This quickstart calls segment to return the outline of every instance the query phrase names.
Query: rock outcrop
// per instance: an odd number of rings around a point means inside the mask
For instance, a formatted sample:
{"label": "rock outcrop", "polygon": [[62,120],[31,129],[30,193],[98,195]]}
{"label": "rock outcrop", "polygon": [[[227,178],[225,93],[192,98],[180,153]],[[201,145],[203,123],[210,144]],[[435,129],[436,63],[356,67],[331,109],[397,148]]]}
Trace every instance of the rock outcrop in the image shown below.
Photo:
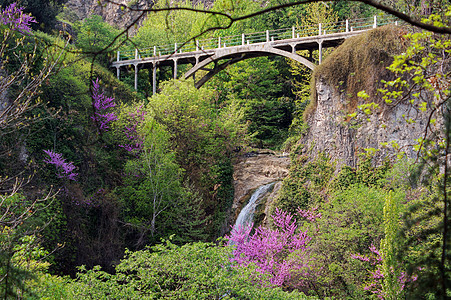
{"label": "rock outcrop", "polygon": [[[387,155],[394,154],[399,149],[411,158],[416,158],[416,153],[411,146],[419,138],[424,136],[429,114],[422,112],[418,109],[418,104],[412,105],[406,101],[394,102],[390,104],[385,103],[377,89],[384,88],[381,79],[388,81],[395,79],[396,75],[386,69],[393,60],[393,56],[404,52],[406,47],[403,36],[406,32],[401,26],[384,26],[348,39],[325,59],[315,70],[314,74],[316,91],[306,120],[309,126],[308,134],[299,142],[304,145],[303,151],[313,155],[319,152],[325,152],[329,154],[332,160],[336,161],[338,169],[343,164],[355,167],[358,159],[358,154],[368,149],[376,152],[373,162],[378,165]],[[371,105],[370,102],[378,106],[369,113],[357,108],[363,104]],[[357,96],[360,90],[365,90],[369,96],[365,99]],[[432,101],[432,97],[422,93],[422,101]],[[350,113],[356,113],[355,118],[351,117]],[[395,148],[389,143],[396,143]]]}
{"label": "rock outcrop", "polygon": [[[316,82],[317,98],[317,106],[315,110],[307,119],[310,128],[306,136],[300,142],[305,145],[304,149],[314,155],[319,152],[325,152],[329,154],[332,160],[336,161],[338,166],[345,164],[355,167],[358,159],[358,154],[370,148],[379,149],[375,155],[375,164],[379,163],[385,156],[396,153],[390,145],[384,147],[384,143],[396,142],[409,158],[415,158],[416,153],[411,146],[424,133],[428,115],[419,113],[410,106],[404,105],[381,109],[368,116],[361,113],[359,121],[349,120],[347,111],[343,109],[347,101],[345,93],[341,93],[322,78]],[[410,118],[414,119],[415,123],[409,124],[405,121]]]}
{"label": "rock outcrop", "polygon": [[[65,5],[68,10],[76,14],[79,20],[82,20],[92,15],[100,15],[105,21],[111,25],[122,29],[131,24],[142,14],[138,11],[131,11],[125,7],[129,6],[138,9],[148,9],[152,7],[154,0],[128,0],[116,1],[113,3],[107,1],[89,0],[68,0]],[[144,18],[140,18],[137,24],[138,26],[143,23]],[[132,33],[137,29],[133,26],[130,33]]]}
{"label": "rock outcrop", "polygon": [[[240,211],[257,188],[263,185],[273,182],[281,180],[288,175],[289,171],[290,158],[286,155],[277,155],[268,151],[260,151],[260,153],[254,153],[250,156],[244,156],[239,158],[234,165],[234,173],[233,177],[234,181],[234,199],[232,207],[232,213],[230,217],[230,224],[234,223]],[[268,202],[273,201],[277,194],[281,186],[281,182],[275,183],[275,185],[270,195],[266,197],[266,207],[269,207]]]}

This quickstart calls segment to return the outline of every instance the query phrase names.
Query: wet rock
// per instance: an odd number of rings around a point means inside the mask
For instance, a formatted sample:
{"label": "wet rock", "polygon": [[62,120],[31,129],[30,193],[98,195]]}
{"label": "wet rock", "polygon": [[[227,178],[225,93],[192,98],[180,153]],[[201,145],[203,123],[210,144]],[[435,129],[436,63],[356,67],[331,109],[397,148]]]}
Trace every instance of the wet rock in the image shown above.
{"label": "wet rock", "polygon": [[[280,181],[289,174],[289,170],[290,158],[285,155],[277,155],[274,151],[268,150],[262,150],[258,152],[254,151],[254,155],[250,156],[245,155],[238,158],[234,165],[234,173],[233,177],[234,181],[234,199],[231,211],[232,211],[229,224],[234,224],[235,221],[240,211],[249,199],[254,191],[259,187],[266,184],[277,181]],[[266,203],[273,200],[277,194],[280,188],[280,183],[276,183],[272,192],[267,197]]]}

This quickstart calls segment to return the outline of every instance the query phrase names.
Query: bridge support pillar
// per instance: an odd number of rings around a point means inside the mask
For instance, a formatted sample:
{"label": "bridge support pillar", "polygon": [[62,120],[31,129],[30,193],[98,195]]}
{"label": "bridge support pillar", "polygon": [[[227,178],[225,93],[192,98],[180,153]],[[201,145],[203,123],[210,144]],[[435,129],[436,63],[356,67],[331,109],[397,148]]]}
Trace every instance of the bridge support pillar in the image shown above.
{"label": "bridge support pillar", "polygon": [[156,66],[157,68],[156,64],[152,64],[152,92],[154,96],[156,93]]}
{"label": "bridge support pillar", "polygon": [[319,48],[319,64],[323,63],[322,62],[322,43],[323,41],[322,40],[318,42]]}
{"label": "bridge support pillar", "polygon": [[134,66],[135,71],[134,86],[135,91],[137,91],[138,87],[138,66],[136,63]]}
{"label": "bridge support pillar", "polygon": [[[117,79],[120,80],[120,67],[116,67],[117,71],[116,70],[117,75]],[[121,61],[120,60],[120,51],[117,51],[117,62]]]}
{"label": "bridge support pillar", "polygon": [[174,61],[173,74],[173,78],[176,79],[177,79],[177,59],[172,60]]}

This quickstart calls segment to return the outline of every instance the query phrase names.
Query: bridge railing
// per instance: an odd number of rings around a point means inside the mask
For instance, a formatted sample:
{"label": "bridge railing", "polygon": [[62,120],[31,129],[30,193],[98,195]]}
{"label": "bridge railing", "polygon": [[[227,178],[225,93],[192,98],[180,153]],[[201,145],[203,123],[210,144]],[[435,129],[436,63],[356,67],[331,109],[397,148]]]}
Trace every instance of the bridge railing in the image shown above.
{"label": "bridge railing", "polygon": [[192,41],[178,46],[177,43],[173,44],[160,45],[138,50],[131,50],[118,52],[117,60],[119,61],[137,58],[160,56],[183,52],[191,52],[243,45],[283,40],[312,36],[318,36],[342,32],[349,32],[368,29],[397,22],[395,18],[389,16],[375,17],[341,21],[337,22],[280,29],[249,33],[238,35],[210,38]]}

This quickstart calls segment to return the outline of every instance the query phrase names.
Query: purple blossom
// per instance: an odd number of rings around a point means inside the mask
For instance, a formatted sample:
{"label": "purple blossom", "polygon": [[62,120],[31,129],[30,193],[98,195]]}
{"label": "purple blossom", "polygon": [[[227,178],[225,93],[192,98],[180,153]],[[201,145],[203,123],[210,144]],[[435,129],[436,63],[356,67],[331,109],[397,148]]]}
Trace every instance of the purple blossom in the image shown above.
{"label": "purple blossom", "polygon": [[26,34],[31,32],[31,23],[37,23],[35,19],[31,15],[23,13],[24,7],[17,7],[17,3],[13,3],[1,11],[0,18],[0,23],[9,26],[12,30],[16,30],[22,33],[22,34]]}
{"label": "purple blossom", "polygon": [[140,136],[137,130],[138,126],[143,122],[147,111],[141,110],[143,106],[140,106],[135,113],[129,113],[129,118],[127,119],[128,125],[124,126],[124,130],[123,131],[125,135],[129,142],[125,144],[120,144],[119,147],[123,148],[129,152],[134,152],[137,156],[142,149],[144,143],[144,139]]}
{"label": "purple blossom", "polygon": [[300,216],[307,219],[308,221],[313,222],[318,218],[321,218],[321,213],[316,213],[316,212],[318,208],[317,206],[316,208],[305,210],[298,208],[297,211]]}
{"label": "purple blossom", "polygon": [[351,254],[351,256],[350,254],[351,258],[361,260],[359,261],[370,262],[370,258],[363,255],[357,254]]}
{"label": "purple blossom", "polygon": [[[372,265],[374,269],[369,271],[369,280],[363,288],[364,290],[369,291],[374,294],[380,299],[385,299],[386,295],[382,287],[384,276],[382,269],[383,259],[379,250],[372,244],[369,249],[373,255],[366,256],[359,254],[351,254],[350,257],[354,259],[357,259],[363,262],[368,262]],[[418,277],[416,275],[408,276],[407,277],[407,273],[402,271],[397,279],[398,282],[399,292],[403,291],[407,282],[412,282],[416,281]],[[393,268],[390,272],[394,272]]]}
{"label": "purple blossom", "polygon": [[66,178],[70,180],[74,180],[75,182],[77,175],[78,177],[78,173],[74,173],[72,172],[75,168],[75,167],[72,162],[66,162],[65,160],[60,153],[53,152],[50,150],[44,150],[44,151],[48,156],[49,154],[49,158],[45,159],[44,162],[55,165],[57,169],[57,173],[56,174],[58,178]]}
{"label": "purple blossom", "polygon": [[106,113],[105,111],[109,108],[115,107],[114,98],[110,97],[106,97],[103,92],[100,91],[99,78],[97,78],[96,81],[93,81],[93,93],[92,97],[93,101],[93,106],[95,111],[94,116],[90,117],[98,124],[100,131],[108,131],[109,127],[109,123],[117,120],[117,116],[112,112]]}
{"label": "purple blossom", "polygon": [[[250,234],[252,226],[246,228],[238,227],[233,228],[229,237],[229,243],[235,246],[234,255],[231,261],[235,262],[240,266],[246,266],[253,263],[257,266],[257,270],[262,276],[258,276],[261,280],[267,275],[269,275],[269,284],[275,286],[281,286],[291,278],[293,271],[299,271],[308,269],[308,265],[305,258],[307,250],[307,245],[311,239],[306,232],[297,230],[296,219],[288,212],[277,209],[272,218],[277,229],[270,229],[259,226],[253,235]],[[289,254],[295,252],[296,250],[299,254],[296,259],[289,258]],[[267,283],[261,281],[262,286]]]}

